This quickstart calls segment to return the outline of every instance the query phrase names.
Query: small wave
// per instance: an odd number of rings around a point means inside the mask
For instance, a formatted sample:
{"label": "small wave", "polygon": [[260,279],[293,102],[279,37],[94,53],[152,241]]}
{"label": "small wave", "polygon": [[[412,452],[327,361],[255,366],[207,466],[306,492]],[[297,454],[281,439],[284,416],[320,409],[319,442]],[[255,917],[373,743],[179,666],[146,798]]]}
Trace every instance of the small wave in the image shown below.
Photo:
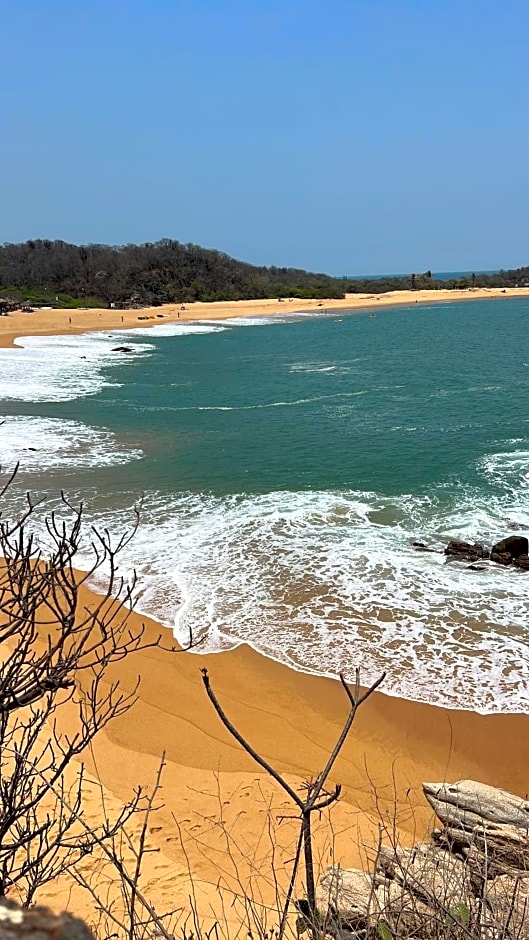
{"label": "small wave", "polygon": [[127,463],[142,456],[142,451],[134,448],[129,449],[118,443],[114,434],[107,429],[95,428],[75,421],[25,416],[9,416],[4,419],[0,429],[0,450],[3,467],[11,469],[18,463],[20,473],[39,472],[53,468],[78,469],[116,465]]}
{"label": "small wave", "polygon": [[310,404],[322,401],[356,397],[366,393],[362,391],[342,394],[315,396],[307,398],[303,398],[299,399],[241,405],[228,406],[224,405],[200,405],[178,406],[156,406],[155,410],[166,411],[249,411],[274,408],[292,407],[300,405]]}
{"label": "small wave", "polygon": [[293,373],[307,373],[305,374],[320,373],[333,372],[337,370],[338,366],[332,365],[310,366],[308,365],[303,367],[291,367],[290,372]]}
{"label": "small wave", "polygon": [[[115,346],[118,334],[88,333],[72,336],[30,336],[17,339],[15,348],[0,348],[0,397],[4,400],[32,402],[62,402],[97,394],[102,388],[115,386],[119,384],[111,381],[106,373],[108,366],[115,363],[125,364],[151,351],[153,347],[149,344],[131,343],[129,352],[116,351]],[[23,373],[24,381],[20,378]]]}
{"label": "small wave", "polygon": [[[462,490],[457,503],[447,501],[444,493],[388,497],[366,492],[273,493],[260,496],[215,497],[188,493],[168,500],[167,495],[147,494],[140,529],[121,564],[138,570],[142,611],[173,627],[178,638],[192,631],[205,634],[204,653],[248,641],[267,654],[304,670],[334,675],[343,670],[351,676],[360,664],[364,681],[372,680],[382,669],[388,670],[387,692],[420,700],[489,712],[528,709],[529,645],[526,638],[527,576],[494,565],[478,574],[457,563],[447,563],[442,550],[450,537],[491,540],[501,531],[507,516],[522,520],[521,506],[482,498],[475,490]],[[421,554],[411,546],[416,539],[439,551]],[[112,528],[117,524],[110,516],[97,521]]]}
{"label": "small wave", "polygon": [[517,450],[510,452],[501,452],[487,455],[478,462],[478,470],[484,474],[489,480],[512,492],[520,488],[526,489],[529,485],[529,450]]}
{"label": "small wave", "polygon": [[117,330],[113,332],[120,335],[124,339],[128,336],[132,335],[152,338],[163,337],[183,336],[197,334],[206,334],[226,331],[227,327],[213,321],[182,321],[163,324],[158,324],[148,327],[139,327],[123,330]]}

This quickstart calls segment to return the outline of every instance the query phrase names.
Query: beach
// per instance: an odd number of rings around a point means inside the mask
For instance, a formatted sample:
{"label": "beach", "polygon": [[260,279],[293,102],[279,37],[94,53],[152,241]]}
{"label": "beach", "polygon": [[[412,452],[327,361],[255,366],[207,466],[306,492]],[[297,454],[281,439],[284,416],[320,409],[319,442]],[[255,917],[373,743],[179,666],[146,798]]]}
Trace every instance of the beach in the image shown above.
{"label": "beach", "polygon": [[[324,766],[348,712],[348,700],[338,681],[293,670],[243,644],[227,652],[208,654],[146,650],[113,667],[108,682],[118,680],[126,691],[134,688],[138,676],[141,682],[135,706],[101,733],[86,761],[90,775],[102,785],[107,808],[117,810],[139,784],[152,785],[163,753],[166,761],[161,798],[163,804],[150,825],[144,891],[157,909],[189,908],[191,870],[201,916],[211,923],[241,890],[259,890],[266,905],[274,903],[275,887],[270,876],[273,840],[278,850],[273,862],[282,890],[288,882],[288,863],[295,851],[296,823],[288,819],[279,824],[276,817],[293,815],[286,796],[225,731],[206,696],[199,671],[206,667],[222,706],[241,733],[297,789]],[[479,715],[471,711],[449,710],[376,692],[361,709],[330,781],[343,786],[342,798],[332,811],[332,824],[323,818],[316,839],[318,864],[364,865],[382,825],[406,843],[424,836],[433,822],[421,792],[422,781],[476,779],[526,796],[529,759],[529,715]],[[339,301],[274,301],[173,305],[143,310],[36,310],[33,314],[15,313],[0,319],[0,343],[7,346],[23,335],[51,335],[152,326],[177,320],[210,320],[291,313],[348,310],[473,299],[529,296],[529,290],[475,291],[413,291],[379,295],[355,295]],[[46,888],[41,900],[90,916],[90,901],[59,882]],[[93,784],[86,796],[85,818],[89,820],[101,814],[101,788]],[[163,629],[151,619],[133,613],[135,623],[144,622],[149,640]],[[165,644],[172,642],[170,630],[163,630]],[[93,602],[87,591],[82,602],[88,606]]]}
{"label": "beach", "polygon": [[412,304],[451,303],[464,300],[479,300],[491,298],[529,297],[529,288],[464,288],[466,289],[415,290],[395,291],[382,294],[347,294],[344,299],[307,300],[277,299],[180,304],[169,304],[158,307],[126,310],[86,308],[74,309],[37,308],[32,313],[14,312],[0,319],[0,345],[11,345],[18,335],[46,335],[76,333],[101,330],[118,330],[158,324],[163,322],[230,319],[234,317],[283,315],[301,312],[361,311],[379,307],[405,306]]}
{"label": "beach", "polygon": [[[152,785],[163,753],[166,760],[159,809],[151,820],[144,891],[159,912],[179,906],[188,909],[192,890],[205,923],[222,916],[221,901],[229,908],[243,886],[260,894],[267,905],[274,905],[270,827],[276,841],[274,864],[280,885],[285,889],[297,832],[295,820],[278,823],[278,815],[295,815],[288,798],[224,730],[204,691],[200,670],[206,667],[220,703],[241,733],[297,789],[323,767],[348,713],[348,701],[339,682],[294,671],[243,646],[217,656],[149,649],[133,655],[108,675],[129,692],[141,677],[137,703],[98,736],[92,753],[85,758],[90,775],[104,786],[106,810],[116,811],[138,785]],[[343,784],[343,796],[331,812],[332,826],[324,816],[316,828],[316,858],[321,869],[330,864],[365,865],[378,838],[379,828],[385,828],[384,842],[395,836],[405,844],[425,836],[433,819],[421,793],[421,782],[472,778],[525,795],[529,757],[529,717],[513,715],[481,716],[466,711],[450,711],[402,700],[377,692],[362,706],[329,782]],[[90,901],[77,892],[70,898],[63,883],[56,882],[44,890],[43,899],[57,908],[65,906],[90,916]],[[92,786],[86,798],[84,816],[87,822],[101,814],[100,787]],[[133,625],[145,624],[148,642],[160,633],[159,625],[133,613]],[[88,606],[93,602],[88,591],[81,601]],[[236,906],[229,915],[236,922],[240,911]],[[166,630],[164,644],[172,639]]]}

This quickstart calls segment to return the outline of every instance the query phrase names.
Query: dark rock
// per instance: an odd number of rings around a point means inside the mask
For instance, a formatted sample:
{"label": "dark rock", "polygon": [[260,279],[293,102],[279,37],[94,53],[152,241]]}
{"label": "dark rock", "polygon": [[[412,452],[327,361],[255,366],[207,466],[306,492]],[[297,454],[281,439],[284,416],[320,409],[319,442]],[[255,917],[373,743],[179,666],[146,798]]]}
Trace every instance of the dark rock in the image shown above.
{"label": "dark rock", "polygon": [[523,553],[513,560],[514,565],[524,570],[529,570],[529,555]]}
{"label": "dark rock", "polygon": [[467,566],[467,570],[476,571],[482,571],[486,570],[486,566],[480,565],[476,565],[472,564]]}
{"label": "dark rock", "polygon": [[513,559],[509,552],[498,552],[493,550],[490,557],[493,562],[506,566],[510,565],[512,563]]}
{"label": "dark rock", "polygon": [[502,554],[507,553],[513,558],[516,558],[520,555],[527,555],[529,552],[529,542],[527,538],[522,536],[510,536],[502,540],[492,546],[492,553]]}
{"label": "dark rock", "polygon": [[122,346],[117,346],[119,347],[115,347],[111,350],[114,352],[121,352],[125,353],[132,352],[132,347]]}
{"label": "dark rock", "polygon": [[448,556],[453,556],[472,562],[481,559],[487,559],[489,556],[487,549],[482,545],[478,543],[473,544],[458,540],[453,540],[448,543],[443,553]]}
{"label": "dark rock", "polygon": [[427,546],[426,545],[425,543],[421,542],[414,542],[413,541],[412,546],[415,550],[425,552],[436,552],[436,549],[431,548]]}

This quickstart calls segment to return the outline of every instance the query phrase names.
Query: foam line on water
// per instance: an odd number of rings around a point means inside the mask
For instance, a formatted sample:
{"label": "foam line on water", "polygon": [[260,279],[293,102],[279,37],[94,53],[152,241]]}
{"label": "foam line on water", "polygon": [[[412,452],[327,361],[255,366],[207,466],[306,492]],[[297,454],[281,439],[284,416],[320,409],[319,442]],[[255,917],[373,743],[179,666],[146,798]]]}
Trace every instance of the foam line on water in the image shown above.
{"label": "foam line on water", "polygon": [[179,321],[163,324],[159,323],[151,326],[136,327],[124,330],[116,330],[115,333],[121,335],[124,339],[129,335],[155,338],[162,337],[182,336],[198,334],[205,334],[225,331],[224,320],[222,325],[213,321],[209,322],[205,321]]}
{"label": "foam line on water", "polygon": [[68,470],[124,464],[143,456],[139,448],[128,448],[118,442],[112,432],[103,428],[94,428],[80,422],[32,416],[5,416],[0,427],[0,450],[2,467],[12,469],[18,462],[19,473],[40,472],[53,468],[63,468]]}
{"label": "foam line on water", "polygon": [[[457,504],[446,504],[441,493],[387,497],[367,492],[272,493],[260,496],[215,497],[188,493],[168,500],[167,495],[147,494],[141,527],[123,562],[139,572],[139,608],[167,625],[172,624],[178,640],[186,639],[190,630],[207,635],[202,651],[217,651],[244,640],[266,654],[307,671],[351,675],[359,664],[365,682],[374,679],[383,668],[389,672],[385,691],[406,697],[485,712],[527,710],[529,706],[529,646],[526,628],[528,574],[490,565],[483,572],[472,572],[462,563],[446,561],[441,549],[452,536],[492,542],[511,520],[529,529],[529,512],[524,500],[484,499],[474,490],[462,491]],[[419,553],[411,545],[417,538],[426,542],[439,553]],[[117,522],[110,516],[103,521],[111,528]]]}
{"label": "foam line on water", "polygon": [[0,348],[0,396],[4,401],[15,400],[28,402],[67,401],[96,394],[104,387],[118,384],[108,379],[107,368],[117,363],[124,364],[132,362],[135,358],[151,351],[152,345],[143,343],[131,343],[130,352],[116,352],[115,348],[119,333],[109,334],[99,332],[74,335],[30,336],[17,339],[15,348]]}

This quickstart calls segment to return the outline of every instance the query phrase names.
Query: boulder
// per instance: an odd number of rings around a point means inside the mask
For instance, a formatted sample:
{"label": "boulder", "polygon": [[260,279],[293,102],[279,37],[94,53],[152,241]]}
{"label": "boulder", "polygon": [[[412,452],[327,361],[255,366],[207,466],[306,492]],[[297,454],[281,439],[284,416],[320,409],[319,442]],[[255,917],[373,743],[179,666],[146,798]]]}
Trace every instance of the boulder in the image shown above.
{"label": "boulder", "polygon": [[443,824],[462,829],[473,829],[476,825],[504,824],[521,828],[527,831],[529,826],[529,802],[501,789],[471,780],[462,780],[451,784],[437,783],[423,783],[423,791],[426,798]]}
{"label": "boulder", "polygon": [[370,873],[356,869],[343,869],[338,866],[331,866],[321,878],[316,891],[316,907],[324,921],[337,920],[342,924],[353,925],[365,923],[373,903],[374,888],[373,883],[373,877]]}
{"label": "boulder", "polygon": [[475,826],[472,830],[463,830],[447,826],[442,830],[436,830],[432,835],[435,844],[458,854],[465,859],[471,871],[481,878],[485,876],[491,878],[499,874],[514,873],[529,870],[529,838],[527,830],[511,825],[486,823],[486,825]]}
{"label": "boulder", "polygon": [[317,889],[318,913],[321,919],[321,934],[340,940],[356,940],[368,936],[403,938],[449,938],[453,940],[529,940],[529,801],[503,790],[468,779],[452,783],[423,784],[424,794],[445,827],[433,831],[430,841],[418,842],[412,848],[378,845],[372,872],[335,867],[328,869]]}
{"label": "boulder", "polygon": [[410,849],[395,849],[382,847],[379,854],[378,865],[389,878],[399,883],[411,893],[415,894],[424,902],[434,907],[441,903],[448,907],[463,902],[470,908],[472,901],[472,893],[469,884],[469,874],[464,861],[449,852],[429,843],[419,843]]}
{"label": "boulder", "polygon": [[522,536],[510,536],[494,544],[491,551],[491,558],[495,554],[503,555],[504,553],[508,553],[512,558],[516,558],[521,555],[527,555],[529,552],[529,542],[527,538]]}
{"label": "boulder", "polygon": [[412,542],[412,546],[415,550],[425,552],[436,553],[436,549],[429,547],[423,542]]}
{"label": "boulder", "polygon": [[128,353],[133,351],[132,347],[124,346],[117,346],[119,347],[114,347],[112,350],[113,352]]}
{"label": "boulder", "polygon": [[496,563],[502,565],[507,566],[511,564],[513,560],[512,556],[507,552],[501,552],[491,551],[491,560]]}
{"label": "boulder", "polygon": [[93,940],[92,934],[83,921],[66,913],[57,915],[45,907],[34,907],[28,910],[3,897],[0,901],[0,940]]}
{"label": "boulder", "polygon": [[[374,936],[378,938],[388,936],[388,928],[391,936],[400,937],[433,937],[438,936],[436,929],[438,918],[435,909],[423,901],[415,894],[398,882],[392,881],[378,887],[375,892],[375,909],[370,917],[371,924],[380,926]],[[386,931],[382,929],[382,924],[386,925]]]}
{"label": "boulder", "polygon": [[[529,882],[527,878],[519,875],[515,877],[506,875],[498,877],[487,883],[485,895],[487,904],[486,906],[487,924],[490,936],[490,923],[494,925],[495,936],[503,938],[511,937],[523,940],[529,936]],[[482,917],[485,912],[485,905],[482,911]]]}
{"label": "boulder", "polygon": [[523,554],[513,559],[513,564],[518,567],[524,570],[529,570],[529,555]]}
{"label": "boulder", "polygon": [[472,544],[461,540],[451,540],[446,547],[444,551],[444,555],[457,557],[462,560],[466,560],[472,562],[482,559],[487,559],[489,556],[489,552],[482,544],[476,543]]}

